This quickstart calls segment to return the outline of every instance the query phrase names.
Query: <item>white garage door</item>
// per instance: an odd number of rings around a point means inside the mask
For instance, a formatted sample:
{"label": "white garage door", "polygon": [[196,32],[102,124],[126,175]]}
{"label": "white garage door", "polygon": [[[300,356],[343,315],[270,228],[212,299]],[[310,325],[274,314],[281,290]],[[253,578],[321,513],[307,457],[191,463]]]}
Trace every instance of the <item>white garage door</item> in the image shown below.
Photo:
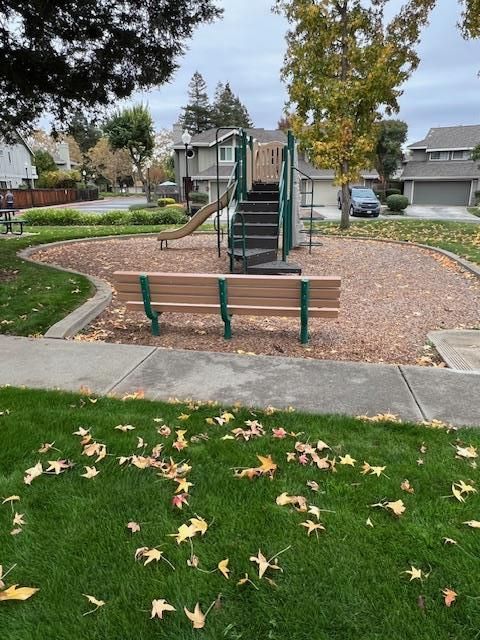
{"label": "white garage door", "polygon": [[[334,185],[331,181],[325,180],[315,180],[314,183],[313,204],[316,206],[329,206],[337,204],[337,197],[338,187]],[[302,180],[301,187],[302,192],[304,193],[311,190],[311,183],[308,181]],[[302,203],[308,207],[311,203],[311,197],[308,193],[307,195],[302,195]]]}

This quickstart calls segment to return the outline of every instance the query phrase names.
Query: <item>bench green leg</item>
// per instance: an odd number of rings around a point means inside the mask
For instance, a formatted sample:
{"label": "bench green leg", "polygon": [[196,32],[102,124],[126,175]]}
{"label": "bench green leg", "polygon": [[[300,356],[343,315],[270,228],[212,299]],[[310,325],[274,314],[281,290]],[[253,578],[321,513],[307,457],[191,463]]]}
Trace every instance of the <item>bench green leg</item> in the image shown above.
{"label": "bench green leg", "polygon": [[151,302],[151,298],[149,282],[148,277],[145,273],[140,276],[140,283],[142,292],[144,307],[145,312],[147,316],[151,321],[151,329],[152,335],[156,336],[160,336],[159,319],[158,321],[159,313],[152,309]]}
{"label": "bench green leg", "polygon": [[301,284],[301,325],[300,340],[302,344],[307,344],[309,339],[308,332],[308,321],[309,299],[309,279],[302,279]]}
{"label": "bench green leg", "polygon": [[222,319],[224,323],[224,339],[232,339],[231,322],[231,317],[228,312],[228,298],[227,283],[225,278],[219,278],[218,282],[219,286],[219,290],[220,310]]}

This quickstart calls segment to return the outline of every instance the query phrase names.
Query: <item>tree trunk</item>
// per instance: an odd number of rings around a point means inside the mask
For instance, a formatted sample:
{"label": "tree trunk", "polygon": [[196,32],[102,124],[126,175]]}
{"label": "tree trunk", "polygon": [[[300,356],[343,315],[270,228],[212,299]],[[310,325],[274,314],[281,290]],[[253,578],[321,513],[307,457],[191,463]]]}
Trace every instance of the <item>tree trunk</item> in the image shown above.
{"label": "tree trunk", "polygon": [[[342,184],[342,206],[340,226],[341,229],[348,229],[350,225],[350,205],[351,201],[349,183],[345,183],[347,184]],[[342,166],[342,173],[346,173],[348,170],[348,166],[346,169],[345,162]]]}

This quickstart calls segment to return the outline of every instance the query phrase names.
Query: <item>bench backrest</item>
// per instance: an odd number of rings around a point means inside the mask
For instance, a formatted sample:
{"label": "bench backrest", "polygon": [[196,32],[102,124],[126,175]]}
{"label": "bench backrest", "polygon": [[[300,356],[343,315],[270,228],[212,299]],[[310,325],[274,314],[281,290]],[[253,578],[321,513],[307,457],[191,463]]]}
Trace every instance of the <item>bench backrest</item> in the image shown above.
{"label": "bench backrest", "polygon": [[150,298],[153,305],[157,302],[167,304],[195,304],[220,306],[219,297],[219,279],[226,279],[229,307],[244,306],[268,308],[300,308],[302,280],[309,283],[308,308],[319,308],[326,307],[334,309],[340,306],[340,289],[341,279],[337,277],[313,276],[308,277],[296,276],[267,276],[220,274],[142,273],[140,272],[114,272],[114,282],[119,299],[127,303],[136,303],[144,301],[140,280],[141,275],[147,275],[150,292]]}

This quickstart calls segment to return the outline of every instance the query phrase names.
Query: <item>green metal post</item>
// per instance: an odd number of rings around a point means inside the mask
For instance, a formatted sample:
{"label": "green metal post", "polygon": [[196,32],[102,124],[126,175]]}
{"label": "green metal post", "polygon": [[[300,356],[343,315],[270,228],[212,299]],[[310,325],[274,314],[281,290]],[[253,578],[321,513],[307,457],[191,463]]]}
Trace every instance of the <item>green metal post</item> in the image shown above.
{"label": "green metal post", "polygon": [[247,136],[246,132],[242,129],[241,138],[242,142],[241,144],[242,166],[242,199],[246,199],[247,191]]}
{"label": "green metal post", "polygon": [[301,284],[301,328],[300,339],[302,344],[308,344],[308,321],[309,299],[309,279],[302,279]]}
{"label": "green metal post", "polygon": [[140,281],[143,299],[144,307],[145,312],[147,316],[151,321],[151,327],[152,335],[157,336],[161,335],[160,334],[158,317],[160,315],[152,309],[151,302],[151,296],[149,282],[148,277],[145,273],[140,276]]}
{"label": "green metal post", "polygon": [[287,136],[287,141],[290,160],[288,180],[289,178],[289,196],[288,219],[288,227],[289,231],[288,236],[288,253],[292,249],[293,243],[292,234],[293,202],[293,194],[294,172],[294,166],[295,160],[294,156],[295,148],[295,139],[292,132],[289,129]]}
{"label": "green metal post", "polygon": [[231,318],[228,312],[228,298],[227,283],[226,278],[222,277],[218,279],[219,291],[219,295],[221,316],[225,326],[224,329],[224,339],[232,339],[231,324]]}
{"label": "green metal post", "polygon": [[253,136],[250,136],[249,139],[248,143],[250,148],[251,156],[251,168],[252,184],[252,188],[255,178],[254,155],[253,151],[254,147],[254,141]]}

